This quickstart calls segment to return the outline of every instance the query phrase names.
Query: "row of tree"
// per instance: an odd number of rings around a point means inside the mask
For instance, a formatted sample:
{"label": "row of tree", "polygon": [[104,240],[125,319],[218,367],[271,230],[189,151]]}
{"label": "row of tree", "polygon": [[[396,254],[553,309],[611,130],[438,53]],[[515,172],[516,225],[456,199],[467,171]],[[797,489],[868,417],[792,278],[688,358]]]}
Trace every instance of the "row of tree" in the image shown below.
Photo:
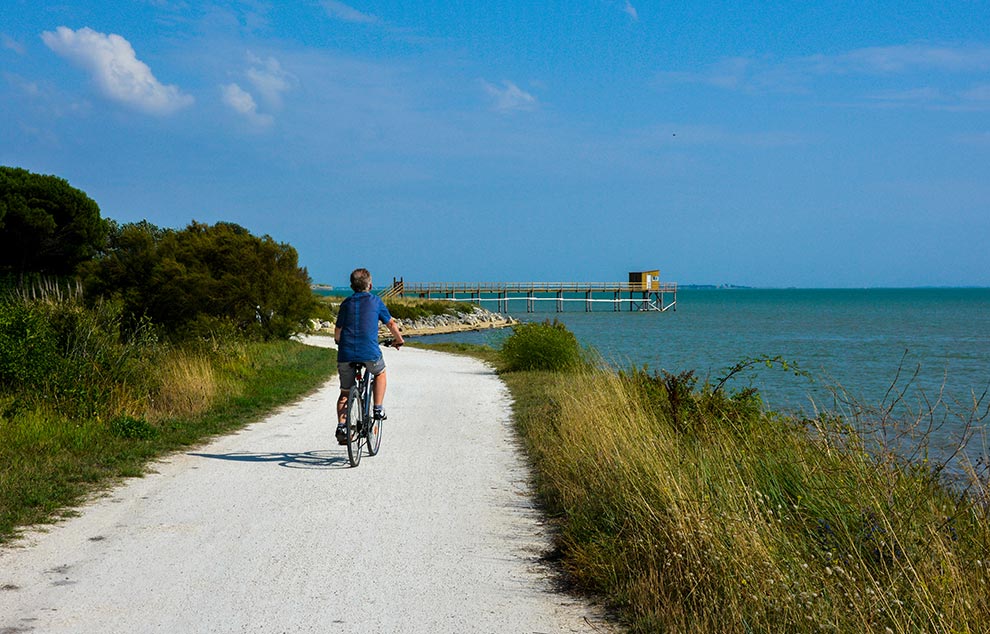
{"label": "row of tree", "polygon": [[221,222],[211,226],[195,222],[180,230],[161,228],[147,222],[124,224],[101,218],[97,203],[59,177],[34,174],[23,169],[0,166],[0,270],[18,280],[29,274],[77,277],[82,280],[87,300],[109,299],[123,303],[125,314],[132,320],[148,319],[176,336],[224,326],[266,338],[283,338],[299,330],[314,305],[308,272],[299,265],[297,251],[288,244],[275,242],[270,236],[257,237],[237,224]]}

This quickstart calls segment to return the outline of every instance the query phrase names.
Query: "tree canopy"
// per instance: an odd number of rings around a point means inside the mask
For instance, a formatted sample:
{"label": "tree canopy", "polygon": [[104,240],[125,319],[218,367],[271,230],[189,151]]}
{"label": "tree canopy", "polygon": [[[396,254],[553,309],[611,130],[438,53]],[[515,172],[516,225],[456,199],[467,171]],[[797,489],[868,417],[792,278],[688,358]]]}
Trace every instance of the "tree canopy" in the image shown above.
{"label": "tree canopy", "polygon": [[20,168],[0,166],[0,271],[14,274],[35,273],[66,275],[73,273],[79,263],[91,259],[104,240],[107,228],[96,202],[61,178],[49,175],[39,175]]}
{"label": "tree canopy", "polygon": [[259,334],[263,338],[286,337],[297,330],[312,308],[313,300],[307,269],[298,267],[298,253],[290,245],[276,242],[269,236],[257,237],[237,224],[220,222],[211,226],[194,222],[182,231],[161,229],[147,222],[112,226],[104,254],[81,268],[88,294],[120,298],[131,315],[151,317],[152,321],[175,333],[228,323],[243,332]]}

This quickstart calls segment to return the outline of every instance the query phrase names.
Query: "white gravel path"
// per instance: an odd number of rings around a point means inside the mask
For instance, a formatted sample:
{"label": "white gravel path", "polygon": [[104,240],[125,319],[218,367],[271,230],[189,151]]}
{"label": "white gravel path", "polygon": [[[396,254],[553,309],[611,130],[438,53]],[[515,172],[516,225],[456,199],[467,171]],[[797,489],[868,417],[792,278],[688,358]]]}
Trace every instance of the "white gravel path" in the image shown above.
{"label": "white gravel path", "polygon": [[386,351],[390,383],[381,453],[349,469],[345,452],[333,439],[332,411],[338,391],[336,378],[306,399],[242,431],[157,463],[151,475],[128,481],[82,509],[80,514],[0,550],[0,634],[25,632],[122,633],[159,632],[534,633],[611,631],[592,607],[552,590],[552,581],[539,556],[549,547],[545,530],[532,504],[526,472],[510,428],[509,398],[503,385],[485,365],[467,358],[407,348]]}

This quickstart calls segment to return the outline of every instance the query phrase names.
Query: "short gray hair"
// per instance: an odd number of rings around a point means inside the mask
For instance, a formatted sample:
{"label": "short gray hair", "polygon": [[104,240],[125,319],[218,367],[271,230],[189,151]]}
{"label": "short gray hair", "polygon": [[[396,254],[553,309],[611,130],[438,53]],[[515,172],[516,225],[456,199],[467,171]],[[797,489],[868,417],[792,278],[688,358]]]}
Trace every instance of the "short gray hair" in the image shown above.
{"label": "short gray hair", "polygon": [[365,268],[357,268],[350,274],[350,286],[354,292],[367,292],[371,287],[371,273]]}

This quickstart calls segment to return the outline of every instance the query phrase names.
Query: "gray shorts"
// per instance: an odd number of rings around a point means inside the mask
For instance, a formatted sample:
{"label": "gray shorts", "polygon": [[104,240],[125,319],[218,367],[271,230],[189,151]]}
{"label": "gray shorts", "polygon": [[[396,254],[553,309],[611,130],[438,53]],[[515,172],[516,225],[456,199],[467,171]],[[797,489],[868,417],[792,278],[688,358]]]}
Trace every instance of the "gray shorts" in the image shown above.
{"label": "gray shorts", "polygon": [[[349,366],[351,362],[338,362],[338,372],[340,379],[340,384],[341,390],[348,390],[355,385],[355,370]],[[379,360],[363,362],[372,374],[376,376],[385,371],[386,367],[384,358],[380,356]]]}

